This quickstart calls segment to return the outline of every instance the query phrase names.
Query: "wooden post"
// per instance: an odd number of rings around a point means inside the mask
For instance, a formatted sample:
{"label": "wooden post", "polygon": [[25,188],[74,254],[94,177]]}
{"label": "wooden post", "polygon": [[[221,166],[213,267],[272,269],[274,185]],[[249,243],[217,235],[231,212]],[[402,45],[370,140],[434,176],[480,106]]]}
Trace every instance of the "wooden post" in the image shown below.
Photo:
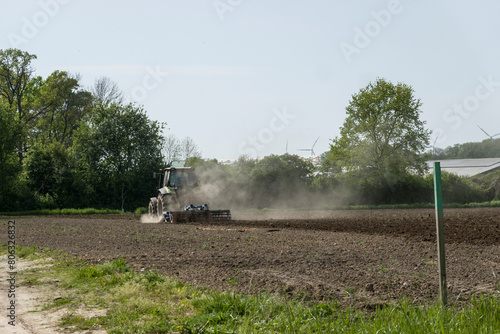
{"label": "wooden post", "polygon": [[436,217],[437,237],[438,255],[439,275],[440,297],[441,303],[445,306],[447,303],[447,293],[446,270],[445,252],[444,235],[444,223],[443,206],[442,197],[441,174],[440,162],[434,162],[434,183],[435,203]]}

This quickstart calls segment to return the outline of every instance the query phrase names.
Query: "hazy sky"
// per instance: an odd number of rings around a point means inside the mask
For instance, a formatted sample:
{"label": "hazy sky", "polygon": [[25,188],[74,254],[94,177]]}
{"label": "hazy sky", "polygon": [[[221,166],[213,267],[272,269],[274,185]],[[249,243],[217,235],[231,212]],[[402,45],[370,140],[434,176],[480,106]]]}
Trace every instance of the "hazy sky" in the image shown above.
{"label": "hazy sky", "polygon": [[345,109],[352,95],[378,77],[411,85],[422,102],[423,118],[434,133],[431,139],[440,147],[487,138],[478,125],[491,135],[500,133],[500,1],[441,1],[419,0],[384,1],[296,0],[176,0],[120,1],[66,0],[2,1],[0,49],[15,47],[38,55],[33,64],[38,74],[45,78],[56,69],[81,74],[83,84],[89,88],[98,77],[107,76],[118,84],[128,99],[144,106],[151,118],[168,124],[166,134],[193,138],[206,158],[236,158],[241,155],[260,156],[285,153],[287,142],[289,154],[302,153],[296,149],[309,148],[319,136],[314,152],[319,154],[329,149],[330,140],[338,135],[345,117]]}

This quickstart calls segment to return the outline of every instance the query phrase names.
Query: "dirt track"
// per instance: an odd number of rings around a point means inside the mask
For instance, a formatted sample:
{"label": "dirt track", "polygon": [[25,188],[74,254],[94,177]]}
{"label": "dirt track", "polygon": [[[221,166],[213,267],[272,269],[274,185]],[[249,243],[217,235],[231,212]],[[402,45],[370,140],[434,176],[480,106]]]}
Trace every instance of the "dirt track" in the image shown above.
{"label": "dirt track", "polygon": [[[194,285],[245,292],[274,291],[291,296],[305,297],[317,300],[334,298],[342,303],[368,308],[406,296],[412,299],[426,302],[437,299],[438,281],[436,258],[434,210],[377,210],[362,211],[293,212],[281,220],[278,213],[235,214],[235,220],[229,223],[216,225],[189,224],[185,225],[143,224],[137,216],[16,217],[18,243],[25,246],[34,245],[44,248],[59,249],[94,263],[122,257],[136,270],[155,269]],[[445,210],[445,231],[448,281],[450,300],[463,300],[476,293],[498,293],[500,288],[500,208]],[[1,242],[6,244],[6,235],[2,234]],[[2,223],[9,218],[1,218]]]}

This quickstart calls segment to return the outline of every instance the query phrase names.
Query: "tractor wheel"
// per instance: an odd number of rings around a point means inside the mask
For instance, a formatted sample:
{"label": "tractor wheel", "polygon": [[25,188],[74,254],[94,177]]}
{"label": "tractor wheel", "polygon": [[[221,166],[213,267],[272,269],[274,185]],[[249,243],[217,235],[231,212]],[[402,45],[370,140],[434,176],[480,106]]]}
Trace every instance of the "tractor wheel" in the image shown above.
{"label": "tractor wheel", "polygon": [[156,198],[152,198],[149,203],[148,212],[149,218],[152,218],[150,219],[157,217],[157,200]]}
{"label": "tractor wheel", "polygon": [[164,219],[164,213],[166,210],[165,205],[165,201],[162,195],[159,195],[157,198],[157,214],[159,219],[162,220]]}

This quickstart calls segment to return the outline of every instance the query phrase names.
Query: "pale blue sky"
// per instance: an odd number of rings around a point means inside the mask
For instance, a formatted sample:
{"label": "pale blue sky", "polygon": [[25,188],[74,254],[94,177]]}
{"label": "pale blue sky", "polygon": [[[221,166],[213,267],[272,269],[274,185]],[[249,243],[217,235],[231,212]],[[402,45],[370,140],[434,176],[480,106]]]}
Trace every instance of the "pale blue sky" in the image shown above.
{"label": "pale blue sky", "polygon": [[491,134],[500,133],[500,38],[500,1],[438,1],[422,0],[360,1],[182,0],[118,1],[68,0],[2,1],[0,49],[16,47],[39,56],[34,63],[38,75],[45,77],[57,69],[82,74],[84,86],[91,86],[98,77],[107,76],[117,83],[129,99],[143,105],[152,119],[168,123],[166,134],[193,138],[206,158],[236,158],[240,155],[261,156],[284,153],[287,141],[289,153],[300,153],[296,149],[309,147],[319,137],[315,150],[318,154],[328,150],[331,139],[338,135],[345,117],[345,109],[352,95],[378,77],[411,85],[422,102],[423,117],[430,129],[440,133],[436,146],[442,147],[469,141],[478,141],[486,138],[477,125]]}

